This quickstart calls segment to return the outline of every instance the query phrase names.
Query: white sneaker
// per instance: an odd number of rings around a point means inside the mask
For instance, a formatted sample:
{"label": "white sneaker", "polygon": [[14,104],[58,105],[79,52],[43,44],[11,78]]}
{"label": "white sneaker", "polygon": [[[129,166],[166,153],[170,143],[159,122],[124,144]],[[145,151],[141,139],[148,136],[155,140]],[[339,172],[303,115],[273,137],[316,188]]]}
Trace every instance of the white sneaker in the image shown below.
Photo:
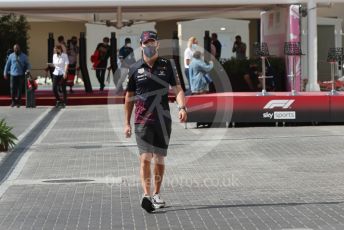
{"label": "white sneaker", "polygon": [[152,201],[153,205],[155,209],[157,209],[165,207],[165,201],[161,198],[159,194],[155,194],[154,196],[153,194]]}

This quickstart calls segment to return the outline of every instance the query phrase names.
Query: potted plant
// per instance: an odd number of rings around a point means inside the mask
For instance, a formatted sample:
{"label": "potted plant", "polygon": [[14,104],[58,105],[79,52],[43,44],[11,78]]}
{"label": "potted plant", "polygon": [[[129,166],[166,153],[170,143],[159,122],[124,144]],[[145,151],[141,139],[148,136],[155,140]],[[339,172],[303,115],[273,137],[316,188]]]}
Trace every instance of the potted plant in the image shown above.
{"label": "potted plant", "polygon": [[17,140],[16,136],[11,132],[12,128],[7,125],[4,119],[3,118],[0,122],[0,152],[7,151],[15,146],[15,140]]}

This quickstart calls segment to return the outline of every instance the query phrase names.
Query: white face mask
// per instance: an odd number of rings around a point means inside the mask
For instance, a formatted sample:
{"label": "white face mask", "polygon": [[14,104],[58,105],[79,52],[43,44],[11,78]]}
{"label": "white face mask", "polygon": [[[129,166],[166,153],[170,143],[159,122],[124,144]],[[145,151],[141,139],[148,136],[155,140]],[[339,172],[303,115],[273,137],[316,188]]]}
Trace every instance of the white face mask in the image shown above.
{"label": "white face mask", "polygon": [[127,47],[131,47],[131,43],[127,43],[126,45]]}
{"label": "white face mask", "polygon": [[191,49],[196,50],[198,46],[197,44],[192,44]]}

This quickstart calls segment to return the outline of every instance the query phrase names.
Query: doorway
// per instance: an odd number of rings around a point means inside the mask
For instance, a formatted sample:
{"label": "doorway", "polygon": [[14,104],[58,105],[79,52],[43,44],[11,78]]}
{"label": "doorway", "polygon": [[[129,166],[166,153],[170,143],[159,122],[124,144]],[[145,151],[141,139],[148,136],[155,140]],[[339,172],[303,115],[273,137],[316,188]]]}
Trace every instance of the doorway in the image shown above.
{"label": "doorway", "polygon": [[330,66],[327,61],[328,51],[330,48],[334,48],[335,46],[335,34],[334,36],[335,26],[333,25],[318,25],[318,80],[321,81],[327,81],[331,80],[331,70]]}

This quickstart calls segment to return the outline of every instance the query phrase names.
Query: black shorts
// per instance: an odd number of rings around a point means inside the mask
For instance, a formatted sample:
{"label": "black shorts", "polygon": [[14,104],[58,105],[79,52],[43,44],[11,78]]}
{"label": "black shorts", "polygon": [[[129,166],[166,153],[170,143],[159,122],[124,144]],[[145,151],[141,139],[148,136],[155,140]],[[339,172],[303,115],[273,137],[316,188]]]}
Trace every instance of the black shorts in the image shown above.
{"label": "black shorts", "polygon": [[153,153],[158,154],[166,157],[171,133],[171,122],[166,122],[165,125],[157,124],[135,124],[135,132],[136,140],[140,155],[143,153]]}

